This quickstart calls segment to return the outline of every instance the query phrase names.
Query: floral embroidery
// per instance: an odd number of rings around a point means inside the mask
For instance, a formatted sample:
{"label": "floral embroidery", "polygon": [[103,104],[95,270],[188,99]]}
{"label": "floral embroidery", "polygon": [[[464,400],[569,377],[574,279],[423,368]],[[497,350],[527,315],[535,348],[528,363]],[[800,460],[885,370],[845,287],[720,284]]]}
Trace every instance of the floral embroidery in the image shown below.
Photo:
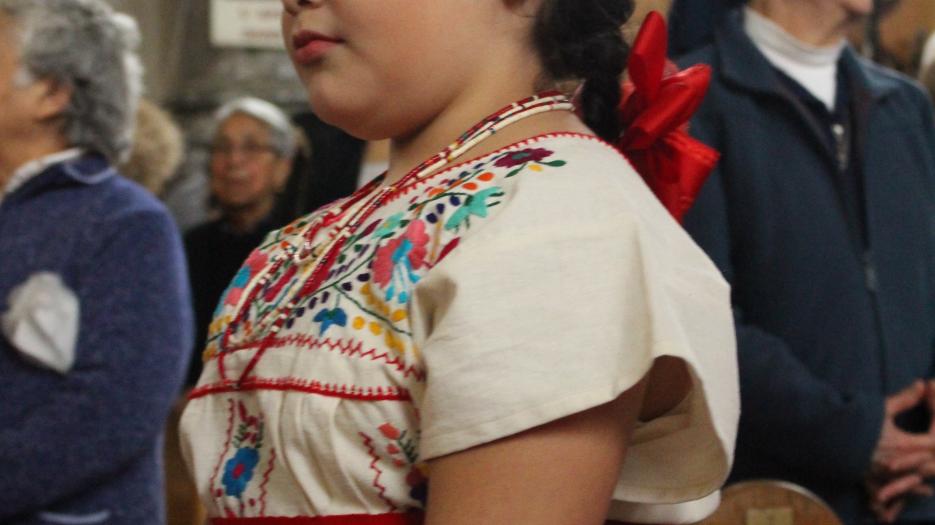
{"label": "floral embroidery", "polygon": [[[266,343],[263,316],[277,314],[287,303],[293,309],[281,332],[266,346],[272,352],[325,352],[374,365],[382,376],[376,387],[353,374],[337,378],[329,367],[302,371],[301,381],[288,381],[257,366],[246,384],[261,389],[293,389],[319,396],[327,385],[328,395],[393,400],[412,406],[408,390],[396,395],[395,387],[425,380],[426,374],[413,334],[410,306],[414,288],[434,266],[456,250],[469,232],[491,218],[509,200],[512,184],[506,178],[566,165],[544,147],[499,152],[408,188],[394,196],[345,239],[332,264],[314,287],[305,287],[314,266],[311,260],[297,261],[309,227],[327,210],[320,210],[268,236],[261,247],[251,255],[230,286],[212,325],[206,360],[218,355],[220,334],[237,314],[243,315],[225,347],[228,351],[252,350]],[[278,476],[275,449],[268,445],[277,441],[264,435],[263,415],[248,413],[246,405],[231,400],[227,441],[216,456],[209,487],[223,516],[264,515],[267,483],[273,492],[280,489],[270,476]],[[376,427],[376,421],[358,423],[369,458],[373,495],[393,509],[425,505],[429,488],[427,465],[418,461],[418,414],[411,414]],[[238,362],[250,359],[226,360],[227,379],[236,379]],[[325,227],[312,241],[322,246],[336,232]],[[203,386],[207,395],[216,395],[226,384],[220,382]],[[234,311],[248,292],[252,299],[243,312]],[[249,288],[256,282],[264,283],[259,290]]]}
{"label": "floral embroidery", "polygon": [[414,272],[425,265],[426,245],[429,239],[425,231],[425,223],[419,220],[410,223],[404,234],[391,241],[377,250],[373,264],[374,280],[386,289],[385,299],[389,302],[396,294],[399,302],[407,303],[410,287],[419,281],[419,276]]}
{"label": "floral embroidery", "polygon": [[559,167],[564,166],[567,162],[559,160],[546,162],[542,162],[554,154],[552,151],[542,148],[531,148],[507,153],[495,162],[495,166],[507,168],[515,168],[504,177],[508,178],[514,176],[529,165],[535,167],[534,171],[542,171],[538,164],[542,164],[554,167]]}
{"label": "floral embroidery", "polygon": [[496,204],[488,204],[487,200],[492,197],[499,197],[504,195],[500,187],[492,187],[467,197],[465,202],[451,217],[445,224],[446,230],[458,230],[463,224],[469,226],[469,220],[472,215],[482,218],[487,218],[489,207]]}
{"label": "floral embroidery", "polygon": [[[452,253],[474,221],[489,218],[492,208],[500,205],[507,192],[496,182],[525,170],[542,171],[544,166],[562,167],[566,161],[552,159],[554,152],[544,148],[526,148],[496,154],[473,164],[466,164],[462,171],[439,180],[412,196],[406,210],[372,220],[348,238],[323,282],[316,290],[301,288],[310,275],[295,264],[286,264],[264,279],[265,285],[246,308],[239,329],[230,339],[232,349],[248,345],[265,316],[273,315],[292,297],[298,298],[284,327],[290,330],[307,311],[314,313],[312,321],[318,324],[318,334],[321,338],[339,328],[351,327],[359,331],[364,329],[381,338],[380,344],[402,356],[412,346],[408,320],[394,313],[405,309],[414,288],[426,271]],[[222,331],[234,314],[234,307],[243,301],[243,295],[259,273],[271,264],[271,255],[292,255],[304,241],[305,229],[327,210],[323,209],[269,235],[260,249],[254,251],[229,287],[209,334],[207,360],[217,355]],[[506,175],[498,175],[498,168],[512,170]]]}
{"label": "floral embroidery", "polygon": [[259,461],[259,453],[255,448],[250,447],[238,449],[234,457],[227,461],[222,481],[225,488],[226,495],[240,498],[253,476],[253,472]]}
{"label": "floral embroidery", "polygon": [[[314,289],[303,289],[309,275],[301,265],[286,263],[264,278],[263,289],[252,292],[256,298],[245,306],[238,329],[230,338],[225,350],[249,347],[254,337],[262,332],[263,319],[275,314],[292,298],[297,299],[284,326],[288,330],[309,311],[321,337],[345,327],[368,331],[382,339],[378,344],[403,356],[412,345],[408,318],[398,318],[395,312],[406,309],[413,290],[426,271],[454,251],[473,222],[491,217],[491,209],[503,203],[508,191],[496,183],[523,170],[542,171],[547,166],[564,166],[566,161],[553,159],[553,151],[543,148],[526,148],[498,153],[463,168],[413,194],[406,209],[382,218],[376,217],[348,238],[322,283]],[[273,253],[279,258],[293,255],[305,241],[306,230],[326,209],[322,209],[268,236],[261,247],[253,252],[226,292],[209,333],[207,359],[215,357],[221,349],[218,343],[248,288],[260,272],[268,271]]]}
{"label": "floral embroidery", "polygon": [[[250,414],[243,402],[237,402],[238,424],[230,445],[235,451],[233,455],[224,464],[221,482],[224,490],[218,489],[216,497],[227,496],[240,500],[242,514],[244,494],[254,477],[255,471],[260,461],[260,452],[263,446],[264,436],[264,421],[262,415],[258,416]],[[251,506],[256,504],[253,499]]]}
{"label": "floral embroidery", "polygon": [[377,428],[388,441],[385,450],[397,468],[407,468],[408,472],[405,477],[406,484],[410,487],[409,497],[419,502],[424,506],[427,500],[428,486],[427,467],[423,464],[418,463],[417,440],[407,436],[408,432],[404,430],[400,430],[390,423],[385,423]]}
{"label": "floral embroidery", "polygon": [[541,148],[534,148],[515,151],[507,154],[502,157],[495,162],[495,166],[502,167],[511,168],[522,165],[528,162],[539,162],[552,155],[551,151]]}
{"label": "floral embroidery", "polygon": [[374,236],[379,237],[384,237],[392,235],[397,230],[401,224],[404,216],[404,212],[399,212],[387,218],[373,233]]}
{"label": "floral embroidery", "polygon": [[243,267],[237,273],[229,286],[219,307],[226,305],[234,306],[238,303],[244,290],[249,283],[252,277],[258,273],[266,266],[269,261],[269,256],[265,253],[259,250],[254,250],[245,262]]}
{"label": "floral embroidery", "polygon": [[389,423],[385,423],[378,428],[383,435],[387,438],[393,440],[398,440],[401,436],[401,432],[395,427]]}
{"label": "floral embroidery", "polygon": [[[249,280],[249,274],[245,272],[246,268],[243,268],[237,275],[231,285],[231,286],[224,295],[224,301],[218,305],[219,309],[225,306],[236,306],[239,302],[242,296],[244,288]],[[241,282],[245,283],[241,287],[236,285]]]}
{"label": "floral embroidery", "polygon": [[324,309],[317,313],[313,320],[321,324],[320,334],[324,334],[330,326],[335,325],[342,327],[347,325],[348,318],[346,312],[340,308],[336,308],[331,310]]}

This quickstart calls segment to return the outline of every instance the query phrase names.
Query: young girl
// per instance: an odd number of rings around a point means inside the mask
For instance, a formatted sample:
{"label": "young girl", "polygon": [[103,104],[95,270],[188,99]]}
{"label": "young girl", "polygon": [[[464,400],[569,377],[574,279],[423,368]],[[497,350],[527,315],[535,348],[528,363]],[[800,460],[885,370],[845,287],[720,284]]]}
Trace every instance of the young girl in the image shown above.
{"label": "young girl", "polygon": [[[220,302],[205,354],[205,370],[182,420],[188,459],[213,523],[404,524],[599,524],[608,519],[648,523],[695,521],[712,511],[730,464],[738,407],[733,332],[727,287],[714,267],[668,215],[622,156],[604,141],[618,136],[619,78],[628,52],[618,30],[631,13],[631,2],[619,0],[284,0],[283,28],[286,45],[318,116],[365,139],[392,138],[389,172],[361,190],[270,235],[248,259]],[[564,95],[550,90],[567,80],[583,81],[581,122]]]}

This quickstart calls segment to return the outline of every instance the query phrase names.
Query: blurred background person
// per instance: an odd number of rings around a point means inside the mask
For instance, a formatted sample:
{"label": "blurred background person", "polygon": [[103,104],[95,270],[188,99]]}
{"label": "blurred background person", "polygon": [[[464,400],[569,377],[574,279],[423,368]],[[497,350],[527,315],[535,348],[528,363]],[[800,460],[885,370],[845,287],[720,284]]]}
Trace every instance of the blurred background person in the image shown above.
{"label": "blurred background person", "polygon": [[705,45],[713,39],[714,32],[724,15],[732,9],[744,4],[746,0],[673,0],[669,12],[669,56],[677,56]]}
{"label": "blurred background person", "polygon": [[752,0],[748,6],[726,15],[711,44],[683,58],[679,65],[706,63],[714,68],[712,87],[692,125],[692,133],[723,153],[720,163],[684,224],[731,282],[737,329],[743,407],[733,479],[780,478],[804,485],[826,499],[847,524],[898,520],[902,523],[933,523],[935,504],[924,481],[935,473],[935,439],[929,430],[933,389],[921,382],[932,377],[935,362],[935,139],[930,102],[911,80],[859,58],[844,39],[875,8],[872,0]]}
{"label": "blurred background person", "polygon": [[[137,112],[133,134],[133,146],[126,158],[119,166],[120,174],[138,183],[165,202],[168,185],[179,181],[180,177],[201,177],[200,173],[191,173],[179,169],[185,155],[185,147],[183,134],[171,115],[146,98],[141,98]],[[201,509],[196,497],[195,490],[181,457],[178,435],[178,420],[185,402],[185,396],[178,396],[166,424],[164,444],[164,463],[167,523],[171,525],[193,525],[201,522]]]}
{"label": "blurred background person", "polygon": [[222,106],[216,113],[216,126],[210,150],[209,172],[211,198],[219,213],[218,218],[194,228],[185,235],[196,322],[195,352],[187,382],[194,385],[201,370],[200,352],[204,347],[208,326],[221,295],[251,251],[258,246],[268,232],[282,225],[283,221],[274,214],[277,194],[282,190],[290,173],[297,145],[297,132],[284,112],[272,104],[258,98],[247,97],[234,100]]}
{"label": "blurred background person", "polygon": [[132,122],[139,96],[141,68],[134,51],[139,40],[134,22],[96,0],[0,0],[0,333],[0,400],[0,467],[0,522],[7,524],[64,523],[114,523],[159,524],[164,522],[161,443],[164,420],[180,388],[189,354],[191,317],[182,246],[172,220],[162,205],[144,189],[118,175],[113,166],[130,149]]}
{"label": "blurred background person", "polygon": [[927,90],[931,99],[935,100],[935,32],[933,32],[925,40],[920,56],[919,66],[917,72],[918,79]]}
{"label": "blurred background person", "polygon": [[120,173],[148,189],[156,196],[162,198],[167,184],[177,173],[183,159],[185,146],[182,132],[169,114],[154,103],[144,98],[140,102],[136,115],[133,136],[133,146],[128,156],[119,166]]}

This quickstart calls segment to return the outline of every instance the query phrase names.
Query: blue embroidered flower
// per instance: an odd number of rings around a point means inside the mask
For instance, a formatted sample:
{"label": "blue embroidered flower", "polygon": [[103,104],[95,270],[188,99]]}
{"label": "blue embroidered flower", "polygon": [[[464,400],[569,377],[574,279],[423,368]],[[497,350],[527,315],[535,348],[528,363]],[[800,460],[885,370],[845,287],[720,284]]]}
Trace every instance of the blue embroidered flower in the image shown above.
{"label": "blue embroidered flower", "polygon": [[336,308],[332,310],[324,309],[318,312],[314,318],[315,322],[321,323],[321,327],[320,334],[323,335],[330,326],[335,325],[343,327],[347,325],[347,314],[342,308]]}
{"label": "blue embroidered flower", "polygon": [[230,285],[233,288],[241,288],[246,287],[249,282],[251,275],[251,270],[249,266],[243,266],[238,272],[235,276]]}
{"label": "blue embroidered flower", "polygon": [[222,480],[227,495],[240,498],[253,476],[253,472],[259,461],[259,452],[254,448],[247,447],[238,449],[234,456],[226,462],[224,469],[224,474]]}

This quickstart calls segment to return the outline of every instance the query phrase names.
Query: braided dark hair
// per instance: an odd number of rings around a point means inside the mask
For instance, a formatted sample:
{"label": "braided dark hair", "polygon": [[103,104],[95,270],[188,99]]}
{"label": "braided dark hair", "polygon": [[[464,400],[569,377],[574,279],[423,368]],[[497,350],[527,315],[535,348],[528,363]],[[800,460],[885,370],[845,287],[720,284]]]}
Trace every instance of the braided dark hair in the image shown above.
{"label": "braided dark hair", "polygon": [[556,81],[575,79],[584,81],[580,101],[581,113],[586,124],[603,139],[610,141],[616,140],[621,130],[615,109],[620,101],[620,78],[625,69],[630,47],[622,37],[621,28],[633,12],[633,0],[543,0],[534,25],[534,43],[550,79]]}

